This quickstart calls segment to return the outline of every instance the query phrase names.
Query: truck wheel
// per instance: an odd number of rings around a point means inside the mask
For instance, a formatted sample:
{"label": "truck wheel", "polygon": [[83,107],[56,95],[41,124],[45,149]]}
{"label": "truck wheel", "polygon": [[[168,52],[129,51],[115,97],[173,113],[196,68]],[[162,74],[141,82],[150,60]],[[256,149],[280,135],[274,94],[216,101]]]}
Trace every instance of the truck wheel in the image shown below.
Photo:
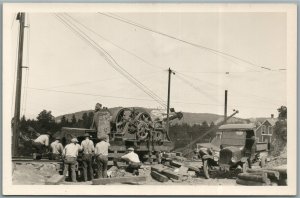
{"label": "truck wheel", "polygon": [[242,166],[242,172],[245,173],[246,173],[249,167],[248,161],[247,161],[243,163]]}
{"label": "truck wheel", "polygon": [[208,179],[210,178],[209,171],[208,160],[204,160],[203,165],[203,169],[205,178]]}
{"label": "truck wheel", "polygon": [[266,157],[264,156],[262,156],[260,163],[261,168],[264,168],[266,165]]}

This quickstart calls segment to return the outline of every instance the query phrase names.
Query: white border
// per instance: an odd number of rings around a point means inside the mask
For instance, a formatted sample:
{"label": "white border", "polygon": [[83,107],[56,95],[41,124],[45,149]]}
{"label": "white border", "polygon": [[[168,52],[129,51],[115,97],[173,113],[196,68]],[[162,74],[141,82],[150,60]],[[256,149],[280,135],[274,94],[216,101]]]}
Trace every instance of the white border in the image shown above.
{"label": "white border", "polygon": [[[90,3],[86,4],[80,3],[76,4],[38,3],[16,3],[12,4],[3,4],[3,11],[3,84],[3,160],[3,194],[6,195],[278,195],[296,195],[296,181],[297,177],[296,172],[296,156],[297,108],[297,102],[296,98],[297,94],[297,72],[296,68],[297,64],[297,4],[194,4],[177,4],[162,4],[152,3],[138,4],[134,3],[126,4],[116,4],[102,3],[94,4]],[[257,186],[253,187],[243,186],[218,186],[176,185],[168,186],[152,185],[134,186],[122,185],[118,186],[114,185],[104,186],[86,186],[82,187],[77,185],[72,186],[20,185],[12,185],[11,140],[10,117],[11,113],[10,104],[10,95],[4,93],[9,93],[8,87],[4,82],[9,82],[6,67],[11,59],[10,54],[10,36],[8,31],[10,26],[5,19],[12,16],[12,13],[21,12],[27,12],[129,12],[285,12],[287,15],[287,58],[288,62],[287,77],[288,139],[288,144],[287,148],[288,156],[288,186],[273,186],[261,187]]]}

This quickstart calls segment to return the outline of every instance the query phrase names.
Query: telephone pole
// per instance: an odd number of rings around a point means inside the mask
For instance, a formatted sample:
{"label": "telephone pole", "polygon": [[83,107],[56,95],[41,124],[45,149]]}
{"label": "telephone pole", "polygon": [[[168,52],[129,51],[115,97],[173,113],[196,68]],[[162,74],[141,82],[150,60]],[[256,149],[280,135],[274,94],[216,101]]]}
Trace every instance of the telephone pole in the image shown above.
{"label": "telephone pole", "polygon": [[224,111],[224,122],[227,118],[227,96],[228,92],[229,91],[225,90],[225,98]]}
{"label": "telephone pole", "polygon": [[175,76],[175,72],[173,71],[169,68],[168,71],[168,91],[167,106],[167,134],[169,134],[169,120],[170,104],[170,97],[171,81],[171,74],[174,74]]}
{"label": "telephone pole", "polygon": [[17,154],[19,139],[19,132],[20,114],[21,94],[22,79],[23,55],[24,34],[25,22],[25,14],[26,13],[22,12],[17,14],[17,16],[16,20],[19,20],[20,25],[19,32],[19,42],[18,55],[17,74],[16,89],[15,108],[14,116],[13,121],[13,156],[16,156]]}

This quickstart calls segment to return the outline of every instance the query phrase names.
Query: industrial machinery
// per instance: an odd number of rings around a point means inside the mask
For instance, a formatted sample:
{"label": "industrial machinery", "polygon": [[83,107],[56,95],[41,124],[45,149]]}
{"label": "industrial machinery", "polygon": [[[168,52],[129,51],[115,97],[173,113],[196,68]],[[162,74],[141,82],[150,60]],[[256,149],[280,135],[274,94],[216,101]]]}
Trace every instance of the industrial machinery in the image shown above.
{"label": "industrial machinery", "polygon": [[[128,147],[133,147],[136,153],[140,156],[140,159],[144,162],[146,161],[151,162],[155,160],[157,151],[168,152],[174,148],[174,143],[172,143],[166,130],[166,118],[153,115],[148,109],[136,107],[125,108],[120,107],[107,110],[110,114],[110,122],[107,123],[110,125],[109,140],[110,145],[109,150],[109,159],[117,158],[124,154]],[[79,141],[82,141],[84,133],[89,133],[93,141],[97,143],[97,130],[88,129],[68,128],[64,127],[62,130],[63,143],[68,143],[73,137],[77,137]],[[180,112],[171,111],[169,120],[181,119],[184,115]],[[103,117],[109,118],[109,116],[107,117],[104,112]]]}

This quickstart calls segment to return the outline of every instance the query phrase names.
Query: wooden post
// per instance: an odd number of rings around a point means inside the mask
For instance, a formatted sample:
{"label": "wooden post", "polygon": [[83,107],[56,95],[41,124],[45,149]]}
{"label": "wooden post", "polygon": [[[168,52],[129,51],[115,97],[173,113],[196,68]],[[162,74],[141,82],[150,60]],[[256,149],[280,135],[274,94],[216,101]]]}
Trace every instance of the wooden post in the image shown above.
{"label": "wooden post", "polygon": [[167,124],[166,122],[167,126],[167,133],[169,136],[169,119],[170,103],[170,95],[171,81],[171,77],[172,71],[169,67],[168,72],[168,91],[167,106]]}
{"label": "wooden post", "polygon": [[224,122],[227,118],[227,96],[228,92],[229,91],[225,90],[225,98],[224,111]]}
{"label": "wooden post", "polygon": [[20,25],[19,36],[19,40],[18,57],[17,74],[16,89],[15,108],[14,116],[13,121],[13,146],[12,151],[13,151],[12,155],[14,156],[18,155],[17,154],[19,139],[19,130],[20,114],[21,94],[22,78],[22,74],[23,54],[23,48],[24,38],[25,18],[25,13],[21,12],[23,13],[18,13],[17,16],[16,20],[19,20]]}

